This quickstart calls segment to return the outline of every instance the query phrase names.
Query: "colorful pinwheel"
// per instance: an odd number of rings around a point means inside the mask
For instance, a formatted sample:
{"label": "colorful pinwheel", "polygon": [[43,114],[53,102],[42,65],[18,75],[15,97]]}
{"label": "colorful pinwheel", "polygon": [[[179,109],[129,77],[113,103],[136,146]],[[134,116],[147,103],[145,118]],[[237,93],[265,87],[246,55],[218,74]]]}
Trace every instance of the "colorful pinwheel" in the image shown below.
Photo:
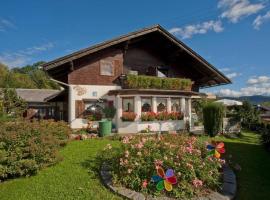
{"label": "colorful pinwheel", "polygon": [[212,142],[212,144],[207,145],[207,150],[209,150],[208,154],[209,156],[211,155],[217,158],[220,158],[221,154],[225,153],[224,143],[222,142],[218,143],[214,142]]}
{"label": "colorful pinwheel", "polygon": [[156,188],[158,191],[162,191],[164,188],[168,191],[172,191],[172,185],[173,185],[177,183],[176,175],[175,177],[174,172],[172,169],[168,169],[165,174],[163,168],[159,167],[157,169],[157,174],[159,175],[152,176],[152,181],[156,183],[157,183]]}

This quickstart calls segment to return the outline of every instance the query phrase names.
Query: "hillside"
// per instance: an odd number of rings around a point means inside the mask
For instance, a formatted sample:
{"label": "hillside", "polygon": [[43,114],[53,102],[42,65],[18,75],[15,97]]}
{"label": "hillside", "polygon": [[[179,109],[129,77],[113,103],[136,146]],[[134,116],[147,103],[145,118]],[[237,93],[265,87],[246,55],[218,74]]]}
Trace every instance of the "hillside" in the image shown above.
{"label": "hillside", "polygon": [[59,89],[59,85],[52,81],[51,81],[47,75],[39,66],[45,62],[37,62],[32,65],[28,65],[23,67],[18,68],[20,67],[10,69],[9,67],[5,65],[0,63],[0,88],[18,88],[37,89]]}

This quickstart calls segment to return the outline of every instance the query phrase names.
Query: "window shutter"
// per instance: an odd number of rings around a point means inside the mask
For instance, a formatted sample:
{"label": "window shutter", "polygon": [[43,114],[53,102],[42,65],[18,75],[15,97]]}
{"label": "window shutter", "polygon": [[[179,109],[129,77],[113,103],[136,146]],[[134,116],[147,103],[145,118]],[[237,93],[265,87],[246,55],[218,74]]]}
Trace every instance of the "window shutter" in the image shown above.
{"label": "window shutter", "polygon": [[85,108],[84,101],[82,100],[76,100],[75,103],[75,110],[76,118],[82,118],[83,116],[83,112],[84,114]]}
{"label": "window shutter", "polygon": [[113,107],[114,105],[114,101],[110,101],[112,100],[108,101],[108,107]]}

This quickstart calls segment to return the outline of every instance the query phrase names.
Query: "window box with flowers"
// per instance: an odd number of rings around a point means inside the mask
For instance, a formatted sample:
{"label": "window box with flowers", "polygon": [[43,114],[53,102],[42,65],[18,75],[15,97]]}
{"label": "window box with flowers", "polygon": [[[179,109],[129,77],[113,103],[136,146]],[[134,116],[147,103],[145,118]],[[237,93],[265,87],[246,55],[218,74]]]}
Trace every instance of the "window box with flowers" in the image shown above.
{"label": "window box with flowers", "polygon": [[130,122],[135,121],[137,114],[133,112],[123,112],[122,115],[121,119],[123,120],[121,121],[125,121]]}
{"label": "window box with flowers", "polygon": [[177,120],[183,120],[183,113],[179,112],[162,112],[158,113],[152,112],[144,112],[146,113],[142,113],[141,117],[141,121],[157,121],[155,120],[160,121]]}

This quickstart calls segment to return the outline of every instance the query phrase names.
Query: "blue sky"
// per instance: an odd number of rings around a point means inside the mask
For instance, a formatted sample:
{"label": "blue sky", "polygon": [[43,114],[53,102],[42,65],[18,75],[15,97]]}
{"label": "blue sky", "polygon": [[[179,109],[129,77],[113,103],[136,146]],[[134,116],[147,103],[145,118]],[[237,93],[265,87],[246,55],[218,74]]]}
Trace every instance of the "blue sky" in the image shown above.
{"label": "blue sky", "polygon": [[0,61],[12,67],[21,66],[42,60],[47,61],[97,43],[138,29],[156,24],[160,24],[184,42],[232,79],[233,84],[205,90],[222,95],[236,96],[261,94],[270,96],[270,0],[205,0],[201,1],[195,0],[176,0],[166,1],[162,0],[148,1],[137,0],[133,1],[111,1],[99,0],[95,1],[83,0],[63,0],[59,1],[51,0],[32,0],[20,1],[11,0],[1,2],[0,13]]}

